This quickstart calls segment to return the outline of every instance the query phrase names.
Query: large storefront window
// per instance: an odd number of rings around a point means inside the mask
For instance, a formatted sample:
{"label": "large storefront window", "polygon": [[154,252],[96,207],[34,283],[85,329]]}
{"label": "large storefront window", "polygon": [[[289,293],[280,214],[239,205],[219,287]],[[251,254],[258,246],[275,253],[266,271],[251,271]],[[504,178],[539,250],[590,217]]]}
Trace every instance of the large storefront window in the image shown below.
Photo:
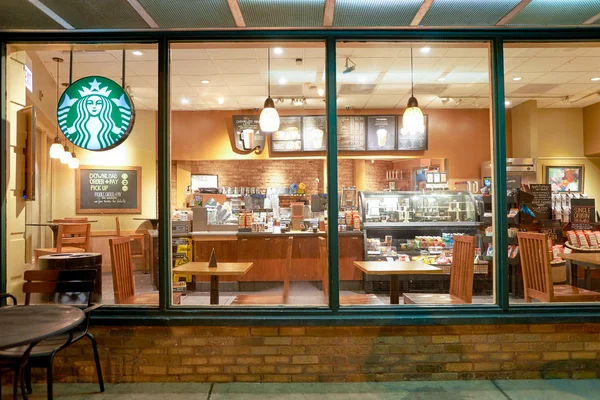
{"label": "large storefront window", "polygon": [[[104,304],[158,305],[158,289],[151,273],[156,267],[153,256],[158,249],[153,241],[158,202],[157,169],[157,45],[65,45],[11,45],[7,52],[7,115],[9,143],[7,165],[7,291],[16,295],[23,304],[23,280],[38,280],[40,275],[28,275],[28,270],[93,269],[97,271],[93,301]],[[43,295],[32,295],[32,303],[56,300]]]}
{"label": "large storefront window", "polygon": [[597,200],[600,196],[600,145],[598,132],[600,117],[600,103],[598,98],[600,49],[596,43],[526,43],[514,44],[505,44],[505,85],[507,112],[507,163],[508,243],[511,303],[590,302],[600,301],[600,284],[598,271],[600,248],[600,228],[597,221]]}
{"label": "large storefront window", "polygon": [[[327,304],[323,288],[327,265],[326,236],[327,209],[325,152],[327,137],[325,110],[325,49],[322,43],[278,43],[180,43],[171,45],[171,210],[173,304],[185,306],[204,305],[255,306],[291,305],[316,306]],[[270,109],[265,101],[270,96]]]}
{"label": "large storefront window", "polygon": [[493,303],[493,262],[491,244],[493,238],[490,175],[481,176],[481,164],[491,165],[489,46],[483,43],[344,43],[337,45],[338,141],[338,173],[341,197],[338,221],[340,305],[449,304]]}

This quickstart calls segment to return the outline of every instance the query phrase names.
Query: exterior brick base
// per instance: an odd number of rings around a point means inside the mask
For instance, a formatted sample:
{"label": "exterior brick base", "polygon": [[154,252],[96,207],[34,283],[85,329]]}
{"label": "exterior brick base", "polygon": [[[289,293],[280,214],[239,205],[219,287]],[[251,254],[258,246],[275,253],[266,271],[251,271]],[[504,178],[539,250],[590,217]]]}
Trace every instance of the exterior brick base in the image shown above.
{"label": "exterior brick base", "polygon": [[[506,325],[375,327],[96,327],[91,330],[98,341],[105,381],[113,383],[132,382],[333,382],[425,380],[569,378],[600,378],[600,324],[551,325]],[[91,346],[85,338],[79,344],[60,353],[55,362],[56,382],[97,382]]]}

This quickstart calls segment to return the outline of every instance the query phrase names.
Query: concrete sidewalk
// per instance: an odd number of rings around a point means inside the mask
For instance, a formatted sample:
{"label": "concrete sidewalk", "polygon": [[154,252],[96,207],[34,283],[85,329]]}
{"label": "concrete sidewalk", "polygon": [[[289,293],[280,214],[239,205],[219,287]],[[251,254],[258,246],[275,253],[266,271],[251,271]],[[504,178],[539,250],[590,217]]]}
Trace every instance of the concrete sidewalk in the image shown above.
{"label": "concrete sidewalk", "polygon": [[[414,400],[561,400],[600,399],[600,380],[539,380],[491,381],[424,381],[373,383],[321,383],[291,384],[219,383],[215,384],[201,383],[151,383],[129,384],[107,384],[105,394],[98,393],[98,386],[94,384],[55,384],[55,400],[76,400],[90,399],[99,400],[263,400],[283,399],[290,400],[326,399],[353,400],[373,400],[377,399]],[[29,399],[45,399],[45,385],[38,384],[33,387],[34,393]],[[12,388],[4,386],[2,399],[12,399]]]}

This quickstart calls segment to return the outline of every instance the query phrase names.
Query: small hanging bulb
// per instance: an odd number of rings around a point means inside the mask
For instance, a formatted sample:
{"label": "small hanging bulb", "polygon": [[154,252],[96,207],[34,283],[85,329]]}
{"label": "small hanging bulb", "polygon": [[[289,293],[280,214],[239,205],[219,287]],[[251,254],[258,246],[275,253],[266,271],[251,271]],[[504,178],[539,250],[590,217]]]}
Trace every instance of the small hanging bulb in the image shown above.
{"label": "small hanging bulb", "polygon": [[50,147],[49,152],[50,157],[53,159],[59,159],[64,151],[64,148],[60,141],[60,140],[57,135],[54,139],[53,143]]}
{"label": "small hanging bulb", "polygon": [[69,160],[68,165],[70,169],[77,169],[79,166],[79,160],[78,160],[74,150],[74,144],[73,146],[73,150],[71,154],[72,158]]}
{"label": "small hanging bulb", "polygon": [[61,154],[60,159],[61,164],[68,164],[72,157],[71,153],[68,148],[66,144],[64,147],[64,152]]}

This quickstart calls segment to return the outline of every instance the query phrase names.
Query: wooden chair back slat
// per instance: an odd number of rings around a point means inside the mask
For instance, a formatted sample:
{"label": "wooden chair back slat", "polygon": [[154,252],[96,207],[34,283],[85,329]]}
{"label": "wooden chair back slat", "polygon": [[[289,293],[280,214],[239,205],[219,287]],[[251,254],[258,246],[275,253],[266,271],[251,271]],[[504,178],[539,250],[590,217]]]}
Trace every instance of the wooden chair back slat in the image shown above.
{"label": "wooden chair back slat", "polygon": [[88,223],[60,223],[58,228],[57,239],[57,253],[62,252],[62,246],[80,247],[86,251],[90,251],[90,245],[91,225]]}
{"label": "wooden chair back slat", "polygon": [[319,247],[319,255],[321,274],[322,285],[324,294],[326,297],[328,294],[328,269],[327,246],[327,239],[322,237],[318,237]]}
{"label": "wooden chair back slat", "polygon": [[453,258],[450,275],[450,294],[463,300],[467,303],[472,303],[472,298],[474,271],[475,245],[475,236],[470,236],[455,235],[454,240]]}
{"label": "wooden chair back slat", "polygon": [[521,264],[523,273],[524,295],[526,302],[530,302],[532,298],[542,301],[551,302],[554,300],[554,288],[552,278],[548,244],[548,239],[547,234],[519,232],[518,237]]}
{"label": "wooden chair back slat", "polygon": [[31,300],[31,294],[82,293],[86,296],[88,307],[91,303],[91,294],[94,290],[97,273],[96,269],[91,269],[75,270],[31,270],[25,271],[24,276],[23,292],[26,294],[25,305],[29,305]]}
{"label": "wooden chair back slat", "polygon": [[284,273],[283,290],[283,298],[286,302],[289,296],[290,282],[290,278],[292,274],[292,261],[293,241],[293,237],[290,236],[287,241],[284,242],[286,258],[286,264]]}
{"label": "wooden chair back slat", "polygon": [[122,238],[109,239],[112,269],[113,287],[116,304],[120,304],[129,298],[135,295],[132,267],[131,244],[130,238],[126,237],[120,237]]}

